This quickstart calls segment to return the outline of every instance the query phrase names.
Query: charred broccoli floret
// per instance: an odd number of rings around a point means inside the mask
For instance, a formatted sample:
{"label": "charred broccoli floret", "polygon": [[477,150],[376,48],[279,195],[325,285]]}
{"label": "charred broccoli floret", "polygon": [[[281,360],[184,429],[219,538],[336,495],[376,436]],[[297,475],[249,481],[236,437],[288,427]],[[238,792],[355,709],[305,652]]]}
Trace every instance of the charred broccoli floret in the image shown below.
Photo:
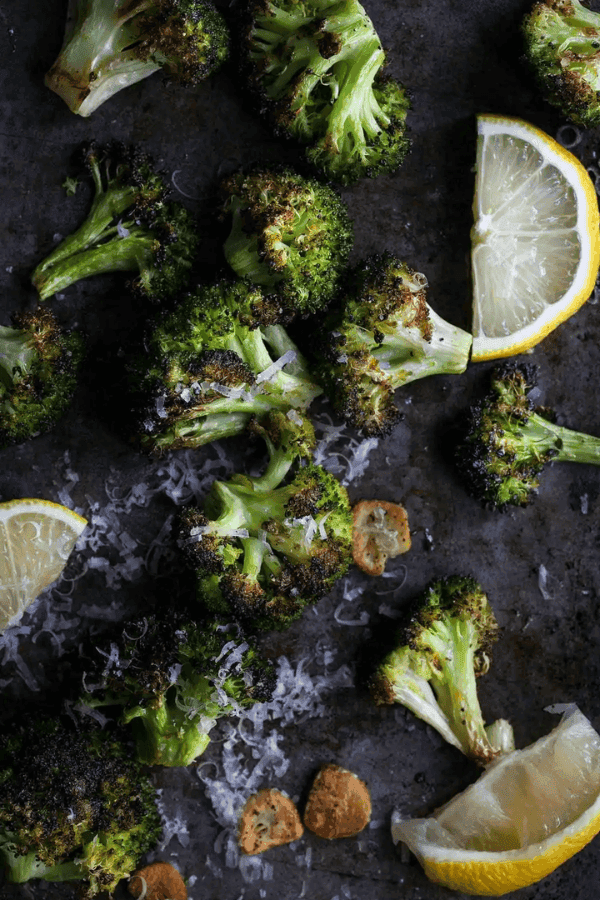
{"label": "charred broccoli floret", "polygon": [[77,375],[84,353],[84,341],[79,333],[61,328],[53,314],[47,309],[39,308],[35,311],[16,313],[12,316],[12,327],[0,326],[0,447],[23,441],[50,430],[68,409],[77,385]]}
{"label": "charred broccoli floret", "polygon": [[309,461],[314,444],[314,433],[308,420],[299,425],[281,413],[273,413],[262,424],[254,423],[254,430],[265,438],[269,452],[268,466],[260,477],[237,475],[226,482],[214,481],[202,509],[190,507],[179,514],[176,533],[184,558],[197,574],[199,598],[211,611],[230,616],[261,629],[283,629],[300,616],[304,608],[320,599],[348,569],[351,559],[352,515],[346,491],[334,477],[320,466]]}
{"label": "charred broccoli floret", "polygon": [[303,315],[322,309],[331,301],[337,289],[340,277],[346,266],[353,242],[353,227],[346,208],[339,195],[329,186],[286,169],[273,170],[257,169],[248,173],[236,172],[222,181],[220,188],[220,203],[223,219],[231,229],[223,247],[227,261],[238,276],[277,293],[288,313]]}
{"label": "charred broccoli floret", "polygon": [[257,702],[269,700],[276,682],[273,667],[235,624],[216,619],[193,621],[185,614],[169,610],[122,623],[116,633],[89,650],[84,659],[85,673],[79,709],[109,707],[120,708],[120,723],[132,726],[138,760],[146,764],[169,766],[187,766],[204,752],[210,741],[209,733],[219,718],[237,713]]}
{"label": "charred broccoli floret", "polygon": [[362,5],[354,0],[252,0],[243,42],[246,67],[243,73],[257,98],[261,111],[267,114],[277,133],[293,138],[305,145],[307,159],[327,178],[350,185],[360,179],[394,172],[404,160],[409,144],[405,122],[410,105],[404,86],[382,74],[387,58],[373,24]]}
{"label": "charred broccoli floret", "polygon": [[428,304],[426,298],[427,279],[388,252],[362,261],[348,274],[339,305],[328,317],[323,327],[324,336],[319,343],[320,362],[317,373],[336,411],[349,423],[368,436],[386,436],[402,417],[394,402],[394,391],[401,386],[428,375],[462,373],[467,367],[473,336],[442,319]]}
{"label": "charred broccoli floret", "polygon": [[543,0],[536,3],[523,20],[522,29],[525,45],[525,54],[542,93],[548,102],[559,108],[572,121],[585,127],[594,127],[600,124],[600,14],[587,8],[577,0]]}
{"label": "charred broccoli floret", "polygon": [[199,239],[193,217],[181,204],[166,201],[170,190],[163,178],[155,169],[149,157],[138,148],[125,146],[116,142],[102,147],[91,141],[81,148],[80,155],[93,180],[95,193],[90,210],[83,224],[55,248],[35,269],[32,279],[41,299],[45,299],[82,279],[90,276],[121,271],[137,275],[129,285],[138,296],[157,301],[170,298],[184,287],[189,277]]}
{"label": "charred broccoli floret", "polygon": [[300,353],[278,320],[282,312],[277,300],[243,282],[224,279],[214,284],[201,286],[181,300],[175,310],[160,317],[148,333],[143,353],[132,359],[129,373],[134,409],[134,426],[141,448],[155,454],[172,449],[198,447],[214,440],[238,434],[245,430],[254,415],[262,416],[275,408],[291,415],[296,410],[304,411],[321,390],[312,378]]}
{"label": "charred broccoli floret", "polygon": [[437,730],[448,742],[482,765],[487,765],[501,753],[515,749],[511,726],[504,720],[499,720],[491,726],[485,727],[477,694],[476,678],[488,671],[490,664],[490,649],[497,636],[498,626],[486,595],[473,577],[451,576],[433,582],[416,602],[397,634],[393,650],[382,660],[370,682],[371,695],[378,705],[400,703]]}
{"label": "charred broccoli floret", "polygon": [[455,454],[457,468],[469,493],[491,507],[525,506],[538,491],[541,473],[546,465],[554,461],[564,461],[600,464],[600,438],[577,432],[555,424],[550,419],[551,411],[535,412],[529,393],[537,386],[537,368],[530,364],[507,363],[492,370],[489,390],[484,399],[473,404],[466,415],[463,425],[463,435],[458,442]]}
{"label": "charred broccoli floret", "polygon": [[23,883],[33,879],[82,882],[81,896],[90,898],[106,891],[112,893],[121,879],[126,878],[134,871],[141,857],[152,848],[160,836],[161,824],[150,780],[130,757],[130,750],[119,738],[96,726],[76,728],[56,719],[46,718],[6,729],[0,737],[0,862],[8,883]]}
{"label": "charred broccoli floret", "polygon": [[170,79],[184,85],[197,84],[213,73],[227,57],[229,50],[229,35],[225,20],[210,0],[69,0],[65,33],[61,52],[45,77],[45,84],[62,98],[72,112],[87,117],[114,94],[160,70]]}

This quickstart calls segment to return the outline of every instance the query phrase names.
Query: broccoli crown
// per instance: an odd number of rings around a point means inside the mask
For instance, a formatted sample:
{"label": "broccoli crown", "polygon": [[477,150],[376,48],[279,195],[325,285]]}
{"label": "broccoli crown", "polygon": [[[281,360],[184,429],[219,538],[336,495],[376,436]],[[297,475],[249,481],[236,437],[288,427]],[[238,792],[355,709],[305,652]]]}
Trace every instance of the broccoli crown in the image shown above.
{"label": "broccoli crown", "polygon": [[84,341],[79,333],[61,328],[53,314],[47,309],[39,308],[35,311],[18,313],[12,316],[13,327],[0,326],[0,447],[21,442],[51,429],[68,409],[77,385],[77,376],[84,354]]}
{"label": "broccoli crown", "polygon": [[386,436],[402,417],[394,403],[394,392],[398,387],[431,374],[461,373],[466,369],[472,342],[471,335],[441,319],[427,303],[426,295],[427,279],[390,253],[386,252],[363,260],[348,273],[341,291],[341,303],[328,315],[318,349],[319,363],[317,373],[336,411],[348,422],[368,436]]}
{"label": "broccoli crown", "polygon": [[[396,637],[394,649],[383,659],[371,681],[371,691],[376,704],[399,702],[438,730],[447,741],[481,764],[486,765],[513,743],[509,726],[503,738],[505,744],[501,747],[492,744],[489,731],[484,723],[477,695],[476,678],[488,671],[490,664],[490,649],[497,636],[498,626],[486,595],[475,579],[468,576],[452,576],[432,582],[409,612]],[[491,734],[498,735],[496,722]]]}
{"label": "broccoli crown", "polygon": [[118,738],[95,726],[76,729],[55,719],[43,718],[6,732],[0,738],[0,856],[8,883],[21,883],[36,878],[52,881],[83,881],[83,895],[87,898],[105,891],[112,892],[120,879],[128,877],[135,869],[140,858],[153,847],[161,832],[161,823],[155,804],[152,785],[136,763],[130,759],[129,749]]}
{"label": "broccoli crown", "polygon": [[524,19],[522,25],[526,56],[539,86],[547,101],[557,107],[572,121],[585,127],[594,127],[600,124],[600,14],[588,9],[577,0],[545,0],[536,3]]}
{"label": "broccoli crown", "polygon": [[270,699],[275,683],[274,669],[236,625],[219,619],[193,621],[183,612],[169,610],[127,622],[103,644],[97,644],[85,662],[84,692],[81,700],[83,707],[118,706],[121,710],[121,723],[132,724],[138,759],[145,764],[171,766],[187,766],[204,752],[210,740],[209,733],[219,717],[240,712],[256,702]]}
{"label": "broccoli crown", "polygon": [[75,0],[66,26],[63,44],[59,56],[46,75],[45,84],[61,97],[74,113],[87,117],[114,94],[161,69],[168,78],[185,85],[197,84],[217,70],[229,54],[229,33],[224,18],[210,0],[87,0]]}
{"label": "broccoli crown", "polygon": [[142,449],[155,453],[186,447],[197,447],[216,439],[237,434],[245,430],[253,417],[278,409],[291,415],[297,410],[304,411],[322,390],[314,381],[300,353],[282,325],[275,324],[282,313],[279,301],[244,282],[223,279],[215,284],[201,286],[182,299],[175,309],[159,318],[148,332],[143,352],[131,361],[129,371],[134,413],[134,428]]}
{"label": "broccoli crown", "polygon": [[382,74],[386,56],[372,22],[361,4],[355,0],[253,0],[244,34],[245,75],[263,111],[267,114],[278,133],[290,136],[307,145],[306,157],[324,176],[343,184],[352,184],[360,179],[395,172],[403,161],[409,146],[406,123],[410,103],[403,85]]}
{"label": "broccoli crown", "polygon": [[537,368],[528,364],[507,363],[492,369],[489,390],[484,398],[470,407],[462,427],[462,434],[455,451],[457,469],[468,491],[483,503],[502,510],[510,506],[525,506],[538,491],[542,469],[551,461],[567,461],[600,464],[600,438],[577,432],[555,424],[548,417],[553,414],[546,410],[536,412],[529,394],[537,384]]}
{"label": "broccoli crown", "polygon": [[214,481],[203,508],[186,508],[178,517],[176,534],[184,559],[196,572],[200,599],[212,611],[233,617],[260,629],[283,629],[300,616],[304,608],[320,599],[348,569],[351,559],[352,515],[346,491],[333,476],[320,466],[307,461],[311,448],[308,422],[298,426],[280,412],[269,416],[265,424],[255,423],[254,428],[265,438],[271,459],[261,477],[234,476],[227,482]]}
{"label": "broccoli crown", "polygon": [[167,201],[169,190],[163,176],[156,171],[149,156],[138,148],[113,142],[103,147],[93,142],[84,144],[80,150],[81,161],[92,177],[95,193],[87,218],[77,230],[61,242],[35,269],[31,280],[43,300],[84,278],[105,273],[122,271],[136,274],[128,285],[136,295],[155,301],[172,298],[188,281],[199,238],[193,217],[181,204]]}
{"label": "broccoli crown", "polygon": [[224,179],[220,186],[221,215],[232,227],[223,247],[227,262],[239,277],[274,291],[291,314],[306,315],[326,306],[334,296],[342,273],[347,264],[353,241],[353,227],[345,205],[338,194],[330,186],[300,175],[288,169],[271,170],[256,169],[248,173],[238,172]]}

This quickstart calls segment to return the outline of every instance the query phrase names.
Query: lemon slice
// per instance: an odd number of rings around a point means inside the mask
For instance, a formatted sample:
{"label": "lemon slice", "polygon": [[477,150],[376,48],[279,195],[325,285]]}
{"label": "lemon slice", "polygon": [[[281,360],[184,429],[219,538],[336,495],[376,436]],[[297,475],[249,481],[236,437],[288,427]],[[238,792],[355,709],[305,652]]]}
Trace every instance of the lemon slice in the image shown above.
{"label": "lemon slice", "polygon": [[600,260],[600,239],[598,201],[593,183],[579,160],[543,131],[522,120],[483,114],[478,119],[478,132],[475,195],[473,204],[474,224],[471,235],[473,296],[473,361],[480,361],[513,355],[528,350],[569,317],[588,299],[594,288]]}
{"label": "lemon slice", "polygon": [[573,705],[554,730],[524,750],[510,753],[491,766],[476,782],[435,813],[431,818],[404,820],[395,817],[392,827],[393,841],[405,843],[417,857],[432,881],[468,894],[498,896],[537,882],[577,852],[600,831],[600,737],[583,714]]}
{"label": "lemon slice", "polygon": [[0,504],[0,632],[17,622],[25,610],[45,588],[58,579],[79,536],[87,525],[87,521],[72,510],[53,502],[37,499],[19,499]]}

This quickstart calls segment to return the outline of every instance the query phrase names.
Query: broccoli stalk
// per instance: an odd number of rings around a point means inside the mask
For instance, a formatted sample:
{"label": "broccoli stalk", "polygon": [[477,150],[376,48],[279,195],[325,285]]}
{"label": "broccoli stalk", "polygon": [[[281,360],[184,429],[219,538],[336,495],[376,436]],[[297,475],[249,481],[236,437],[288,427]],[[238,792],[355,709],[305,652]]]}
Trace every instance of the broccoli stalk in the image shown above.
{"label": "broccoli stalk", "polygon": [[224,245],[224,252],[228,263],[238,276],[267,289],[278,296],[288,315],[304,315],[324,308],[334,297],[341,275],[347,264],[353,241],[353,227],[346,208],[339,195],[329,186],[311,178],[305,178],[288,169],[274,170],[256,169],[249,173],[235,173],[220,183],[221,218],[229,224],[229,233]]}
{"label": "broccoli stalk", "polygon": [[138,274],[131,286],[137,294],[152,300],[170,298],[184,286],[189,277],[198,239],[192,216],[181,204],[165,202],[169,192],[162,177],[154,169],[148,156],[135,148],[128,148],[116,143],[102,148],[92,142],[82,148],[83,161],[93,180],[95,193],[88,215],[80,227],[57,246],[35,269],[31,280],[43,300],[84,278],[99,274],[123,271]]}
{"label": "broccoli stalk", "polygon": [[83,359],[83,340],[77,332],[62,329],[50,310],[40,308],[35,311],[14,314],[12,318],[13,327],[0,326],[0,447],[21,442],[51,429],[67,410],[77,385],[77,373]]}
{"label": "broccoli stalk", "polygon": [[410,103],[405,90],[399,83],[381,74],[387,58],[372,22],[358,0],[341,3],[337,0],[306,0],[302,4],[289,0],[254,0],[244,42],[248,68],[248,80],[263,110],[270,118],[277,132],[290,136],[307,145],[306,157],[324,176],[344,184],[351,184],[364,177],[394,172],[403,161],[409,145],[405,124]]}
{"label": "broccoli stalk", "polygon": [[235,476],[227,482],[214,482],[205,501],[204,511],[193,507],[183,510],[178,519],[177,538],[185,559],[197,574],[199,599],[212,611],[228,615],[262,629],[284,628],[301,615],[304,608],[320,599],[347,570],[351,560],[352,515],[345,489],[323,468],[309,461],[314,443],[314,433],[307,419],[299,425],[278,411],[253,427],[267,442],[269,461],[261,477]]}
{"label": "broccoli stalk", "polygon": [[544,415],[534,412],[533,402],[528,395],[537,385],[537,371],[534,365],[508,363],[492,369],[489,392],[483,400],[472,405],[463,424],[463,434],[456,448],[456,464],[467,490],[485,504],[502,509],[510,505],[525,506],[538,490],[541,472],[548,463],[555,461],[588,463],[600,465],[600,438],[577,432],[554,423]]}
{"label": "broccoli stalk", "polygon": [[209,0],[69,0],[65,33],[61,53],[45,77],[45,84],[61,97],[72,112],[87,117],[116,93],[162,69],[167,77],[181,84],[197,84],[213,73],[227,57],[229,50],[228,30],[221,14]]}
{"label": "broccoli stalk", "polygon": [[536,3],[524,19],[522,25],[525,47],[525,54],[541,91],[548,102],[557,107],[572,121],[585,127],[594,127],[600,124],[600,14],[588,9],[577,0],[543,0]]}
{"label": "broccoli stalk", "polygon": [[498,720],[493,726],[485,727],[478,698],[476,678],[488,671],[490,664],[490,648],[497,635],[497,624],[486,595],[474,579],[462,576],[454,576],[433,582],[418,601],[396,638],[395,647],[381,662],[370,682],[371,693],[377,704],[401,703],[434,728],[451,744],[482,765],[488,765],[500,754],[514,749],[512,730],[506,720]]}
{"label": "broccoli stalk", "polygon": [[169,610],[125,623],[104,645],[96,644],[84,660],[85,674],[79,708],[83,711],[104,707],[120,708],[120,723],[131,726],[139,761],[149,765],[187,766],[204,752],[210,741],[210,732],[220,717],[236,714],[258,702],[270,699],[275,679],[273,668],[237,626],[217,619],[195,622],[182,613]]}
{"label": "broccoli stalk", "polygon": [[170,449],[199,447],[213,440],[238,434],[245,430],[253,416],[263,416],[273,409],[293,415],[296,409],[303,413],[322,389],[314,382],[300,353],[283,326],[276,321],[281,313],[280,304],[257,288],[224,279],[214,284],[202,286],[182,299],[172,312],[159,318],[147,334],[143,353],[132,357],[129,366],[129,379],[134,410],[134,426],[142,449],[158,454]]}
{"label": "broccoli stalk", "polygon": [[8,883],[23,883],[32,879],[82,882],[81,895],[87,899],[105,891],[113,892],[119,881],[133,872],[142,856],[152,848],[160,835],[161,825],[150,781],[130,758],[128,749],[120,739],[97,727],[86,726],[77,729],[53,719],[36,717],[34,723],[15,727],[0,736],[0,858]]}
{"label": "broccoli stalk", "polygon": [[348,273],[340,304],[326,320],[318,350],[319,360],[317,373],[335,409],[346,421],[369,436],[386,436],[402,417],[394,403],[394,392],[400,387],[420,378],[436,374],[456,374],[464,371],[468,363],[472,341],[471,335],[441,318],[426,302],[426,278],[388,252],[364,260]]}

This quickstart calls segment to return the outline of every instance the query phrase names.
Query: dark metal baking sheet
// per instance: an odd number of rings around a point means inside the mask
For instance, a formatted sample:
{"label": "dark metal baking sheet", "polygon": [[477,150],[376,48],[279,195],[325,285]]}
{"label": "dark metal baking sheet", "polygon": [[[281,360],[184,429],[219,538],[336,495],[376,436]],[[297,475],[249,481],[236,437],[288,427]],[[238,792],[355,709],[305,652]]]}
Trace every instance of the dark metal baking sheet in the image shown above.
{"label": "dark metal baking sheet", "polygon": [[[362,448],[347,429],[330,447],[353,500],[363,497],[396,500],[407,506],[413,538],[412,550],[389,567],[393,577],[374,581],[354,573],[289,631],[267,640],[270,652],[287,660],[297,688],[288,722],[279,703],[265,725],[220,721],[199,768],[156,772],[167,827],[158,856],[174,862],[188,880],[191,900],[396,900],[440,900],[451,893],[428,882],[417,863],[401,859],[390,839],[389,820],[395,806],[410,815],[425,814],[478,776],[473,766],[402,709],[375,709],[357,683],[362,647],[392,623],[396,612],[435,576],[470,571],[487,589],[502,628],[491,671],[480,683],[482,707],[489,720],[503,715],[513,722],[518,746],[524,746],[554,727],[548,705],[572,700],[600,726],[598,645],[600,473],[592,467],[563,465],[547,471],[538,499],[528,508],[501,515],[482,509],[464,494],[444,453],[446,429],[477,391],[488,366],[479,363],[460,376],[424,379],[397,394],[405,418],[395,433],[373,447],[356,470]],[[60,47],[66,9],[64,0],[0,2],[0,286],[0,324],[8,324],[11,311],[35,304],[28,278],[34,266],[85,214],[89,197],[84,189],[69,199],[61,187],[72,151],[82,139],[138,141],[174,179],[182,200],[199,215],[203,232],[202,257],[209,277],[221,262],[208,198],[216,176],[253,160],[294,160],[294,149],[277,142],[244,105],[234,64],[192,91],[171,88],[157,75],[119,94],[88,119],[76,118],[42,82]],[[395,251],[429,278],[431,303],[444,317],[465,328],[469,321],[468,259],[475,114],[491,112],[522,116],[556,136],[564,122],[539,99],[519,58],[518,23],[527,6],[520,0],[369,0],[367,6],[390,54],[390,70],[412,90],[412,152],[398,175],[364,183],[343,191],[356,226],[355,258],[384,249]],[[116,431],[111,420],[109,383],[98,364],[77,395],[72,411],[52,433],[0,453],[0,501],[29,495],[68,503],[90,519],[96,540],[71,562],[67,575],[0,644],[0,684],[3,715],[19,703],[61,689],[67,652],[86,634],[100,634],[110,620],[142,608],[149,594],[172,602],[169,585],[173,570],[165,526],[181,501],[204,492],[207,476],[221,474],[228,461],[245,461],[236,441],[155,461],[142,457]],[[226,804],[261,786],[278,786],[301,801],[316,767],[330,760],[353,770],[369,784],[373,799],[372,827],[356,838],[327,843],[311,835],[240,868]],[[561,423],[598,433],[598,374],[600,367],[598,307],[591,301],[526,357],[539,364],[542,400],[557,409]],[[107,359],[134,331],[144,311],[131,307],[121,279],[109,277],[83,282],[49,302],[62,321],[87,331],[92,359]],[[595,900],[600,869],[600,844],[597,840],[539,885],[520,891],[521,900]],[[41,884],[0,888],[1,898],[69,897],[71,888]],[[589,132],[573,148],[587,165],[595,165],[598,134]],[[236,757],[244,773],[236,794],[216,789]],[[325,404],[318,411],[322,437],[329,413]]]}

